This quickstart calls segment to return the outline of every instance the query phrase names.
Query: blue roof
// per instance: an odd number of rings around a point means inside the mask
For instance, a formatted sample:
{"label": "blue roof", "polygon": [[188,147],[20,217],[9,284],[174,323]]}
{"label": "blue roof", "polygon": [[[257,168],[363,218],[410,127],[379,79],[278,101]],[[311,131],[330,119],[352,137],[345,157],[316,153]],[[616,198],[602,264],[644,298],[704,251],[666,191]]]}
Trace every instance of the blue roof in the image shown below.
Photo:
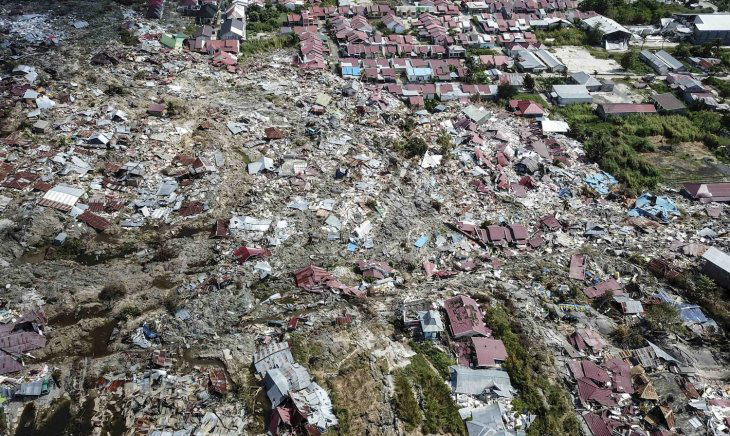
{"label": "blue roof", "polygon": [[641,216],[656,217],[665,222],[669,221],[670,215],[680,216],[680,213],[673,201],[666,197],[659,196],[655,197],[649,193],[645,193],[636,200],[635,207],[629,211],[628,215],[634,217]]}
{"label": "blue roof", "polygon": [[678,306],[679,310],[679,314],[683,321],[693,324],[696,323],[704,323],[708,321],[708,319],[701,310],[699,306],[690,304],[681,304]]}
{"label": "blue roof", "polygon": [[673,304],[674,302],[672,298],[664,291],[658,291],[654,296],[658,298],[664,302],[667,303]]}
{"label": "blue roof", "polygon": [[342,67],[342,75],[358,76],[362,73],[360,67],[348,66],[344,67]]}

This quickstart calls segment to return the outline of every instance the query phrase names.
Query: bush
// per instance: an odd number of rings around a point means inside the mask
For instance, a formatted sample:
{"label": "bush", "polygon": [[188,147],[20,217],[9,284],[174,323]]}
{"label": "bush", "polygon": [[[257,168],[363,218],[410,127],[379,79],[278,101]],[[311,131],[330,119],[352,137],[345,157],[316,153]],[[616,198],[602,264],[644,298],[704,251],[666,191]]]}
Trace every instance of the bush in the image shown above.
{"label": "bush", "polygon": [[682,326],[682,322],[680,318],[678,310],[672,305],[668,303],[661,303],[648,306],[645,312],[645,319],[652,330],[659,331],[668,331],[677,332]]}
{"label": "bush", "polygon": [[529,74],[527,74],[524,78],[524,85],[527,90],[533,90],[535,87],[535,79]]}
{"label": "bush", "polygon": [[715,77],[709,77],[705,79],[704,78],[703,83],[711,86],[715,88],[718,92],[721,97],[726,98],[730,98],[730,81],[723,80]]}
{"label": "bush", "polygon": [[424,356],[418,354],[413,357],[410,364],[405,369],[406,374],[420,392],[421,406],[425,418],[422,424],[423,433],[465,435],[465,429],[457,408],[451,398],[451,390],[433,370]]}
{"label": "bush", "polygon": [[[565,27],[567,28],[562,28],[550,30],[538,30],[535,32],[539,41],[545,41],[545,44],[549,46],[560,46],[573,45],[580,46],[588,44],[588,38],[586,32],[581,29],[573,27]],[[549,41],[545,40],[552,39]]]}
{"label": "bush", "polygon": [[412,431],[420,426],[422,420],[422,416],[420,408],[407,377],[403,371],[399,370],[395,375],[395,394],[394,401],[397,415],[405,424],[407,431]]}
{"label": "bush", "polygon": [[406,157],[410,158],[423,156],[428,149],[426,141],[419,137],[413,136],[406,141],[404,150]]}
{"label": "bush", "polygon": [[98,295],[98,298],[103,301],[114,301],[118,300],[122,298],[126,295],[127,291],[126,286],[121,282],[112,282],[105,285]]}
{"label": "bush", "polygon": [[511,99],[515,95],[516,95],[518,91],[516,87],[512,85],[508,84],[499,84],[498,87],[498,91],[497,95],[499,100],[507,100]]}
{"label": "bush", "polygon": [[508,359],[504,366],[509,373],[512,384],[519,392],[518,396],[512,401],[517,412],[528,412],[537,416],[528,430],[527,434],[531,436],[552,436],[579,435],[578,427],[574,412],[563,389],[559,386],[549,381],[545,375],[537,372],[546,362],[545,355],[540,349],[534,350],[539,346],[524,334],[519,335],[513,331],[520,326],[511,322],[514,318],[509,316],[503,307],[493,307],[486,312],[485,319],[487,325],[494,331],[494,336],[502,340],[508,353]]}
{"label": "bush", "polygon": [[130,46],[136,46],[139,42],[139,41],[135,35],[128,30],[123,28],[119,30],[120,38],[120,39],[123,45]]}
{"label": "bush", "polygon": [[416,352],[425,356],[443,379],[448,379],[450,374],[449,366],[454,365],[456,362],[445,353],[439,349],[429,341],[419,342],[412,341],[410,345]]}
{"label": "bush", "polygon": [[170,98],[166,100],[166,112],[169,117],[181,116],[185,115],[189,113],[189,108],[187,104],[184,100],[177,98]]}

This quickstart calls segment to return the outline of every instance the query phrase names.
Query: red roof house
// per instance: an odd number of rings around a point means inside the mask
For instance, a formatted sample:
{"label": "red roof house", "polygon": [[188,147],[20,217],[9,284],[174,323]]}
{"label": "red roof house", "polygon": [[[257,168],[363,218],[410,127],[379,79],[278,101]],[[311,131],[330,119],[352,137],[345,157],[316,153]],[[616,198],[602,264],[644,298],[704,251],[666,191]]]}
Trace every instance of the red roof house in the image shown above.
{"label": "red roof house", "polygon": [[471,337],[476,359],[475,367],[494,367],[498,366],[507,359],[507,352],[503,342],[501,340],[482,337]]}
{"label": "red roof house", "polygon": [[450,326],[451,333],[454,338],[477,336],[491,336],[491,330],[484,325],[483,315],[477,303],[471,297],[460,295],[444,301],[444,306]]}
{"label": "red roof house", "polygon": [[540,117],[544,115],[544,110],[541,105],[532,101],[528,100],[509,100],[509,108],[518,115],[526,117]]}

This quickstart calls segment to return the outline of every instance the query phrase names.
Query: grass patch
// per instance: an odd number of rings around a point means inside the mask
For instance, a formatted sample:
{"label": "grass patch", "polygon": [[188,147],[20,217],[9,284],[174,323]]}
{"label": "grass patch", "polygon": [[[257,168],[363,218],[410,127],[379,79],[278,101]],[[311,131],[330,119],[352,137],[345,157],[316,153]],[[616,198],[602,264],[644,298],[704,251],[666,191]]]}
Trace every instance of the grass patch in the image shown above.
{"label": "grass patch", "polygon": [[527,100],[532,101],[546,107],[551,105],[545,101],[540,94],[526,93],[518,93],[511,98],[518,100]]}
{"label": "grass patch", "polygon": [[573,27],[562,28],[549,30],[537,30],[535,33],[539,41],[544,42],[545,45],[550,46],[582,46],[588,44],[588,38],[586,32],[581,29]]}
{"label": "grass patch", "polygon": [[447,379],[450,375],[449,366],[456,364],[456,360],[451,358],[432,343],[428,341],[417,342],[412,340],[409,344],[414,351],[425,356],[438,373],[443,379]]}
{"label": "grass patch", "polygon": [[[450,388],[438,374],[434,371],[426,358],[420,354],[416,354],[409,365],[402,371],[404,375],[414,388],[424,417],[421,427],[422,432],[426,434],[441,434],[466,435],[465,427],[456,406],[452,400]],[[398,415],[406,415],[414,419],[415,411],[409,409],[399,410]],[[403,396],[399,401],[410,401]]]}
{"label": "grass patch", "polygon": [[487,324],[495,331],[495,336],[502,340],[508,353],[508,357],[505,368],[509,373],[512,384],[520,392],[513,400],[513,405],[517,411],[527,411],[538,416],[527,431],[528,436],[539,436],[579,435],[579,428],[575,414],[563,389],[550,381],[546,374],[540,372],[549,362],[550,358],[546,350],[540,347],[524,334],[517,334],[518,325],[514,325],[509,321],[513,318],[501,307],[493,307],[488,310],[485,316]]}
{"label": "grass patch", "polygon": [[270,51],[293,46],[295,43],[294,38],[290,36],[276,36],[271,38],[254,40],[248,40],[242,43],[240,48],[241,58],[245,58],[260,54],[268,53]]}
{"label": "grass patch", "polygon": [[397,415],[404,423],[407,431],[412,431],[420,426],[422,419],[422,414],[418,402],[415,397],[413,389],[404,370],[399,370],[395,375],[395,395],[394,402]]}

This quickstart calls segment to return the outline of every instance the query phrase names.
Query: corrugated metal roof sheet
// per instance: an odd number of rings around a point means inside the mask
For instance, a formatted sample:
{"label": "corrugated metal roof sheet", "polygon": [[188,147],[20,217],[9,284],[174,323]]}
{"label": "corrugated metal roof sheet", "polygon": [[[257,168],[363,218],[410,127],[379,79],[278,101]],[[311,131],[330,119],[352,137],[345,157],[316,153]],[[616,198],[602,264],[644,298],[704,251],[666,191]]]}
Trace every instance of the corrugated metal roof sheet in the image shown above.
{"label": "corrugated metal roof sheet", "polygon": [[66,212],[70,211],[82,195],[84,194],[84,190],[66,185],[57,185],[45,193],[43,197],[39,202],[39,205],[58,209]]}
{"label": "corrugated metal roof sheet", "polygon": [[714,247],[710,247],[704,252],[703,258],[707,261],[729,273],[730,273],[730,256],[724,252]]}
{"label": "corrugated metal roof sheet", "polygon": [[612,433],[605,422],[600,416],[590,412],[583,413],[584,422],[585,421],[593,436],[612,436]]}
{"label": "corrugated metal roof sheet", "polygon": [[508,373],[500,369],[473,369],[456,365],[449,368],[452,372],[451,377],[451,384],[454,392],[472,395],[481,395],[485,390],[494,389],[498,394],[508,398],[512,397],[513,388]]}
{"label": "corrugated metal roof sheet", "polygon": [[696,16],[694,23],[699,31],[730,31],[730,14],[702,14]]}

